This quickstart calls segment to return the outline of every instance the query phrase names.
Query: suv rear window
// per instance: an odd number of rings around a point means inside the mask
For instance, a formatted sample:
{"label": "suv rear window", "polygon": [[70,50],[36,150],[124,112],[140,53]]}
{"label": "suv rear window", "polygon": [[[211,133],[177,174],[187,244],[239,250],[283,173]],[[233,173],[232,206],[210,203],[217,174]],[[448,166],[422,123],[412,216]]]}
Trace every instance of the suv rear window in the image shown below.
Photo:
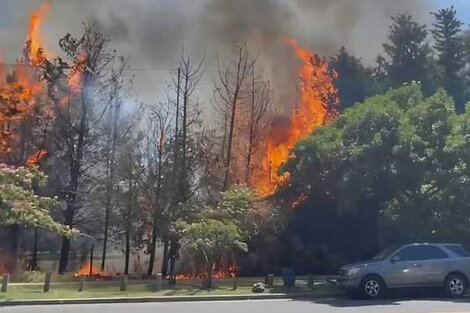
{"label": "suv rear window", "polygon": [[441,249],[435,246],[429,245],[416,245],[414,246],[410,246],[406,247],[397,253],[394,258],[398,261],[409,261],[428,260],[448,258],[448,255]]}
{"label": "suv rear window", "polygon": [[462,257],[470,257],[470,252],[463,247],[464,246],[458,245],[446,245],[445,247],[457,255],[457,256]]}

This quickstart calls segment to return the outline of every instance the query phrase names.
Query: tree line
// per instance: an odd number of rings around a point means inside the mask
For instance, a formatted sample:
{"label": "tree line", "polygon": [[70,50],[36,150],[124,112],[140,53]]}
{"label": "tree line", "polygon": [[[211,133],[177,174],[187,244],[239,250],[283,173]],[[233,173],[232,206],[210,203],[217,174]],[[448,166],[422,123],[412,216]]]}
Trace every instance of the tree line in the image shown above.
{"label": "tree line", "polygon": [[[210,277],[213,270],[226,270],[235,264],[249,273],[296,263],[325,265],[324,258],[339,260],[365,255],[392,238],[453,238],[466,232],[463,220],[453,218],[465,213],[465,104],[468,99],[469,37],[457,18],[455,9],[451,7],[434,12],[435,23],[429,28],[416,22],[407,13],[392,17],[389,37],[375,68],[367,67],[344,47],[330,59],[330,70],[337,73],[335,81],[340,100],[340,115],[334,122],[321,128],[295,148],[294,157],[282,169],[291,173],[292,181],[271,198],[262,199],[252,191],[253,177],[275,109],[269,78],[244,44],[237,45],[229,56],[219,63],[214,85],[213,99],[214,123],[205,121],[196,91],[204,74],[204,57],[196,59],[183,51],[166,89],[167,101],[150,105],[141,104],[132,93],[132,78],[125,75],[129,60],[110,48],[110,41],[94,24],[86,24],[79,38],[67,34],[59,42],[63,57],[47,59],[41,49],[31,52],[27,46],[20,66],[7,75],[0,87],[1,132],[0,137],[1,160],[5,165],[5,185],[27,193],[31,209],[41,207],[46,218],[38,220],[27,215],[18,216],[10,202],[2,199],[2,223],[12,235],[8,238],[19,238],[19,224],[34,228],[43,227],[61,233],[59,273],[70,271],[70,254],[77,236],[91,237],[102,245],[99,268],[105,271],[110,244],[117,243],[124,255],[122,273],[130,273],[130,254],[143,249],[148,255],[147,276],[160,271],[174,281],[177,261],[187,260],[188,271],[204,273]],[[344,232],[333,236],[323,226],[329,224],[338,229],[348,229],[358,236],[347,252],[337,252],[345,245]],[[38,169],[47,175],[47,181],[38,173],[37,183],[10,179],[6,172],[19,170],[24,175],[34,175]],[[292,214],[285,201],[294,195],[302,196],[307,201]],[[158,245],[163,249],[162,269],[154,269]],[[12,240],[8,250],[17,256],[18,241]],[[278,242],[284,242],[285,254],[274,251]],[[351,228],[348,220],[355,220],[363,229]],[[37,259],[33,258],[30,268],[37,269]]]}

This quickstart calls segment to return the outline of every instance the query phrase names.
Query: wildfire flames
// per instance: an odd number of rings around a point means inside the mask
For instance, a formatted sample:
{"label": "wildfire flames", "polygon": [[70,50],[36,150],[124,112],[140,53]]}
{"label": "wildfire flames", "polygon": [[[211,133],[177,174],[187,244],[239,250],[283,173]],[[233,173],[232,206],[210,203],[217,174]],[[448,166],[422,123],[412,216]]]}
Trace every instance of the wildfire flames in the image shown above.
{"label": "wildfire flames", "polygon": [[[12,72],[9,72],[4,65],[0,65],[0,100],[2,103],[0,110],[0,151],[4,157],[11,155],[15,152],[13,148],[15,141],[19,139],[17,133],[17,129],[20,124],[32,124],[37,116],[42,116],[48,121],[51,117],[50,111],[47,107],[47,101],[45,101],[46,89],[44,82],[40,80],[40,74],[37,67],[41,66],[47,56],[52,55],[44,50],[41,29],[43,23],[47,15],[51,8],[50,4],[44,3],[35,11],[30,16],[29,26],[22,58],[18,59]],[[40,149],[27,157],[26,162],[26,166],[32,166],[39,163],[42,158],[48,154],[45,150]]]}
{"label": "wildfire flames", "polygon": [[[213,272],[212,274],[212,278],[217,279],[231,278],[236,277],[238,270],[238,266],[235,264],[231,266],[225,271],[221,271]],[[199,279],[203,279],[207,278],[207,274],[205,273],[198,274],[192,273],[187,273],[183,274],[180,274],[176,275],[176,280],[184,280]]]}
{"label": "wildfire flames", "polygon": [[[89,261],[85,263],[84,263],[80,269],[75,273],[75,276],[90,276],[90,263]],[[106,276],[106,272],[105,271],[101,271],[93,264],[91,267],[91,276]]]}
{"label": "wildfire flames", "polygon": [[277,117],[272,123],[271,130],[268,136],[266,147],[260,170],[255,173],[255,188],[260,195],[272,195],[278,187],[284,185],[289,179],[290,175],[286,173],[279,176],[278,172],[282,165],[292,156],[291,151],[295,144],[306,137],[318,127],[323,125],[336,116],[336,110],[338,103],[337,91],[333,84],[336,74],[329,71],[327,62],[309,50],[301,47],[294,39],[289,38],[285,40],[288,45],[292,47],[296,55],[303,63],[299,70],[299,76],[301,80],[299,99],[295,109],[289,117]]}
{"label": "wildfire flames", "polygon": [[48,3],[43,3],[39,8],[30,15],[30,24],[27,38],[27,42],[29,42],[30,48],[30,54],[32,58],[33,63],[37,65],[41,63],[43,57],[50,57],[51,53],[44,50],[43,40],[41,30],[44,21],[51,9],[51,5]]}

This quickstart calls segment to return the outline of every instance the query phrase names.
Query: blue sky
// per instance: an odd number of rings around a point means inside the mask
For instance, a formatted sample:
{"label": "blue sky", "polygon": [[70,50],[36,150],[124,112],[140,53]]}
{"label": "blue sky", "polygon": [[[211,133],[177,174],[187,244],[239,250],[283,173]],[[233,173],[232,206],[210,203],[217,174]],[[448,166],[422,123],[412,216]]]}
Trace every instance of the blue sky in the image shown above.
{"label": "blue sky", "polygon": [[464,26],[468,26],[469,23],[470,25],[470,0],[433,0],[433,1],[437,7],[441,8],[442,7],[448,7],[452,5],[456,8],[459,17],[466,25]]}

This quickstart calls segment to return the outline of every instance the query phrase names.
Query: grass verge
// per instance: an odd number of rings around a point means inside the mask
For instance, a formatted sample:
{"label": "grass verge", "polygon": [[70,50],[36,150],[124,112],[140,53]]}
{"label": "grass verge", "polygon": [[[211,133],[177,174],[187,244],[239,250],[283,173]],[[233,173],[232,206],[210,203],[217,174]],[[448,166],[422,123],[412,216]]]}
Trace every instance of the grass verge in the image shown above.
{"label": "grass verge", "polygon": [[[78,283],[53,283],[50,288],[50,292],[44,293],[42,284],[12,284],[6,293],[0,293],[0,302],[4,302],[16,300],[57,299],[75,299],[98,298],[129,297],[147,297],[170,296],[190,296],[233,295],[252,294],[251,290],[252,286],[251,282],[256,279],[239,279],[239,287],[233,290],[232,281],[226,280],[215,281],[214,288],[209,290],[200,288],[202,281],[187,281],[179,282],[174,286],[164,286],[163,290],[155,291],[155,281],[130,281],[126,291],[120,292],[119,281],[105,282],[87,281],[83,292],[78,292]],[[322,284],[318,284],[313,288],[298,280],[295,288],[284,288],[276,284],[280,281],[276,279],[274,288],[270,290],[266,290],[265,293],[282,293],[289,294],[310,293],[314,296],[322,297],[335,296],[341,293],[334,285],[326,283]]]}

